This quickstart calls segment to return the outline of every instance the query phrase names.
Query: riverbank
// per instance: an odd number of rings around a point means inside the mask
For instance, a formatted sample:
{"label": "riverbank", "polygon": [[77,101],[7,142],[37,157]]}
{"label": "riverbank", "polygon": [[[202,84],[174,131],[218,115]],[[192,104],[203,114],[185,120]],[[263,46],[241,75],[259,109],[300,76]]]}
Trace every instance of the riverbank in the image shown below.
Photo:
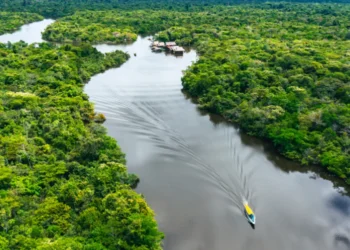
{"label": "riverbank", "polygon": [[45,18],[37,14],[32,13],[10,12],[0,12],[0,35],[2,35],[6,33],[13,32],[19,29],[22,25],[42,20]]}
{"label": "riverbank", "polygon": [[[3,209],[2,226],[0,233],[0,249],[42,249],[46,248],[63,249],[69,248],[80,249],[108,249],[137,247],[147,249],[160,250],[163,234],[159,232],[153,212],[143,198],[133,190],[139,181],[136,175],[128,173],[125,164],[125,156],[113,138],[107,136],[106,131],[100,124],[104,119],[103,115],[96,114],[82,87],[94,75],[115,67],[119,67],[128,60],[129,55],[118,50],[104,55],[89,45],[76,46],[70,45],[55,46],[47,43],[37,45],[20,42],[1,47],[2,63],[0,85],[0,171],[2,194],[0,200]],[[40,34],[38,29],[33,30]],[[13,38],[18,38],[18,33]]]}
{"label": "riverbank", "polygon": [[[132,57],[122,67],[94,76],[85,88],[97,111],[105,114],[107,119],[104,125],[107,129],[109,135],[117,139],[126,156],[129,169],[141,178],[136,191],[143,194],[155,212],[160,229],[165,234],[164,249],[177,250],[195,249],[201,247],[206,250],[219,249],[229,249],[233,244],[239,249],[246,249],[249,240],[249,249],[257,249],[262,241],[266,248],[273,250],[303,248],[314,250],[321,248],[329,250],[342,249],[334,238],[336,233],[347,237],[346,228],[349,217],[344,215],[350,206],[349,197],[341,195],[347,191],[341,185],[336,189],[329,178],[315,169],[292,162],[279,155],[261,140],[248,136],[235,127],[214,115],[199,110],[189,97],[182,94],[181,78],[183,70],[198,60],[198,55],[192,50],[177,58],[163,53],[153,53],[149,48],[149,39],[139,37],[135,43],[128,45],[111,46],[103,45],[96,47],[103,52],[119,50],[137,53],[137,57]],[[250,201],[259,221],[253,235],[252,230],[242,213],[242,196]],[[307,213],[311,208],[313,215]]]}
{"label": "riverbank", "polygon": [[[104,52],[119,50],[137,53],[137,57],[132,57],[120,67],[108,70],[101,74],[94,75],[85,87],[85,92],[94,104],[96,112],[105,114],[107,119],[104,124],[109,135],[116,138],[126,156],[128,170],[138,175],[141,179],[136,191],[143,194],[150,206],[155,210],[161,231],[165,233],[164,249],[173,250],[204,249],[230,249],[233,245],[238,249],[246,249],[293,250],[297,249],[320,250],[343,250],[347,248],[344,242],[349,239],[348,234],[350,199],[341,194],[343,188],[334,188],[334,183],[319,176],[319,172],[289,161],[267,149],[265,144],[259,140],[246,135],[231,125],[198,109],[189,98],[181,93],[182,86],[180,79],[184,70],[198,59],[194,50],[180,58],[153,53],[149,49],[149,41],[141,39],[130,45],[113,46],[101,45],[95,47]],[[242,196],[248,199],[257,216],[258,224],[253,232],[242,213]],[[79,239],[66,239],[62,248],[74,246]],[[114,171],[107,176],[113,176]]]}
{"label": "riverbank", "polygon": [[[350,195],[350,186],[345,183],[343,179],[338,176],[331,173],[326,169],[318,165],[303,165],[296,161],[293,161],[286,157],[274,146],[272,142],[258,136],[250,135],[243,129],[242,129],[238,123],[218,113],[210,111],[211,110],[201,107],[198,97],[193,97],[182,88],[182,92],[186,98],[190,99],[192,103],[196,105],[201,115],[209,116],[210,121],[217,125],[221,124],[225,124],[227,126],[232,126],[239,131],[241,138],[249,145],[258,145],[262,148],[264,153],[268,156],[268,159],[276,164],[282,170],[288,173],[298,172],[308,174],[311,179],[313,178],[317,179],[320,178],[331,181],[333,183],[334,187],[338,189],[340,193],[346,195]],[[284,162],[287,162],[286,167]]]}
{"label": "riverbank", "polygon": [[[128,32],[135,34],[157,32],[155,39],[161,41],[174,41],[180,45],[193,45],[202,57],[187,70],[183,78],[184,89],[194,97],[198,97],[201,107],[218,114],[240,125],[248,134],[267,139],[272,142],[278,151],[286,157],[306,165],[318,165],[350,183],[349,126],[348,87],[347,83],[350,79],[348,72],[348,56],[347,25],[350,14],[350,8],[333,5],[334,12],[338,14],[338,21],[334,23],[331,16],[322,14],[327,5],[287,5],[277,9],[267,5],[255,6],[237,6],[224,9],[218,7],[206,12],[146,11],[85,11],[61,19],[47,30],[44,35],[54,42],[65,38],[83,40],[95,43],[102,40],[111,41],[118,39],[112,34],[124,34]],[[333,23],[336,30],[319,21],[321,17],[325,23]],[[308,20],[309,13],[313,13],[310,23],[299,19]],[[256,16],[264,17],[256,22]],[[284,25],[285,19],[290,20]]]}

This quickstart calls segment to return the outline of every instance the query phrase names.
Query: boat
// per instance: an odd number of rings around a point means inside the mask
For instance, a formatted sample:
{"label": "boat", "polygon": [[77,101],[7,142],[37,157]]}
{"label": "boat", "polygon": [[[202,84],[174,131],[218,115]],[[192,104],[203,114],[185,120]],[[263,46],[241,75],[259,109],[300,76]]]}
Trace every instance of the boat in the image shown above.
{"label": "boat", "polygon": [[253,225],[255,225],[256,221],[256,217],[254,213],[250,207],[249,207],[248,203],[245,203],[244,206],[244,211],[247,218],[249,222]]}
{"label": "boat", "polygon": [[153,48],[152,46],[152,51],[155,52],[160,52],[163,50],[159,47],[154,46]]}

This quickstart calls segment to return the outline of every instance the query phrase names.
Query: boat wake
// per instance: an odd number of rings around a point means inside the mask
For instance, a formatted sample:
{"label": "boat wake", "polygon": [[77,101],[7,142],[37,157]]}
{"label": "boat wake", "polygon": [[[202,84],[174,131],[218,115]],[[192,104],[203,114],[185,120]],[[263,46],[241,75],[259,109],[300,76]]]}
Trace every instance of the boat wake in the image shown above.
{"label": "boat wake", "polygon": [[[230,201],[236,213],[242,213],[244,206],[244,201],[248,201],[252,206],[253,190],[249,184],[252,173],[243,167],[249,161],[250,156],[242,156],[239,150],[240,137],[236,129],[231,126],[224,126],[225,129],[215,130],[213,134],[204,135],[199,133],[196,135],[197,130],[185,127],[187,123],[186,118],[181,116],[181,108],[188,108],[187,102],[183,101],[184,97],[180,90],[179,82],[175,81],[160,82],[154,81],[154,78],[147,78],[147,67],[134,69],[128,62],[123,67],[123,72],[138,70],[146,76],[142,81],[130,83],[134,79],[124,79],[117,86],[108,81],[115,75],[114,70],[122,70],[117,68],[106,72],[99,79],[96,75],[92,81],[98,80],[98,88],[93,89],[93,93],[90,97],[95,104],[96,111],[101,112],[107,116],[107,122],[115,123],[119,130],[138,136],[138,141],[142,140],[151,146],[159,148],[157,154],[165,160],[172,160],[176,159],[176,163],[193,168],[200,173]],[[220,145],[212,145],[210,137],[222,137]],[[213,150],[219,154],[212,158]],[[141,53],[137,60],[143,60]],[[169,118],[177,120],[169,123]],[[167,71],[167,66],[164,70],[164,75]],[[195,124],[196,127],[202,124]],[[188,135],[188,131],[193,132]]]}
{"label": "boat wake", "polygon": [[[133,133],[146,138],[154,145],[162,149],[161,153],[163,157],[168,157],[175,154],[177,160],[181,159],[182,163],[197,169],[207,176],[211,182],[225,194],[236,208],[236,211],[241,211],[245,203],[251,200],[252,196],[252,191],[248,183],[249,175],[245,171],[243,166],[246,159],[241,159],[237,152],[235,143],[238,137],[237,131],[233,128],[227,128],[224,136],[227,138],[227,145],[224,145],[222,150],[228,155],[221,160],[216,158],[217,162],[208,163],[204,156],[199,155],[179,132],[168,125],[162,117],[164,112],[160,106],[155,105],[154,101],[140,101],[127,100],[126,95],[120,90],[116,91],[111,88],[107,89],[113,94],[113,100],[95,96],[93,101],[98,103],[97,107],[98,111],[104,113],[107,117],[107,119],[117,121],[118,126],[122,127]],[[218,165],[213,167],[214,163]]]}

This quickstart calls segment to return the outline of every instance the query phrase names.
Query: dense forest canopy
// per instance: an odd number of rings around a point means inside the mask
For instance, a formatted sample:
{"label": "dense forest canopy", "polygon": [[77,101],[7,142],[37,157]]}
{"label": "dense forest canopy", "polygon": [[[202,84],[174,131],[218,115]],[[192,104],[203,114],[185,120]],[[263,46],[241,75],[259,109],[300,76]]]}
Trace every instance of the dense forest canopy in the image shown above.
{"label": "dense forest canopy", "polygon": [[31,13],[23,13],[17,12],[19,13],[0,12],[0,35],[5,33],[12,32],[20,28],[22,25],[36,21],[39,21],[43,19],[43,17],[37,14]]}
{"label": "dense forest canopy", "polygon": [[115,44],[135,41],[138,34],[155,34],[160,41],[175,41],[179,44],[193,46],[201,56],[185,73],[182,79],[184,89],[198,100],[201,108],[217,113],[238,124],[247,133],[270,140],[283,155],[303,163],[320,165],[350,183],[350,6],[345,4],[302,4],[276,3],[228,6],[241,2],[217,1],[76,0],[5,0],[0,2],[0,10],[18,11],[14,13],[0,12],[0,33],[14,31],[22,24],[48,17],[62,17],[44,31],[44,38],[50,41],[69,43],[59,47],[46,43],[29,45],[22,42],[14,44],[0,44],[0,249],[151,249],[161,249],[162,234],[158,231],[153,212],[142,197],[132,190],[139,180],[135,175],[127,173],[124,155],[114,140],[107,135],[101,124],[105,119],[102,114],[96,114],[81,87],[92,75],[123,64],[130,56],[119,51],[104,55],[89,45],[102,42]]}
{"label": "dense forest canopy", "polygon": [[247,133],[271,140],[279,151],[289,158],[308,164],[318,164],[350,182],[350,49],[350,5],[285,4],[282,8],[277,8],[273,5],[223,7],[219,6],[206,11],[184,12],[163,10],[159,11],[125,11],[121,10],[107,11],[85,11],[60,19],[48,27],[43,36],[48,40],[59,42],[75,41],[97,43],[104,42],[117,43],[135,39],[137,34],[157,33],[157,40],[168,41],[175,40],[178,44],[194,46],[201,55],[200,59],[187,70],[183,78],[184,89],[198,99],[201,107],[224,116],[228,119],[238,123]]}
{"label": "dense forest canopy", "polygon": [[[136,39],[137,34],[150,34],[161,31],[158,38],[162,40],[177,39],[180,43],[195,44],[197,36],[201,36],[201,42],[214,39],[226,40],[233,37],[245,39],[275,38],[285,40],[305,39],[314,40],[330,39],[335,40],[350,40],[349,19],[350,10],[348,5],[335,6],[329,5],[288,5],[281,9],[268,8],[263,5],[258,7],[247,5],[243,7],[218,7],[202,12],[183,12],[162,10],[158,11],[143,10],[137,11],[88,11],[78,12],[74,15],[62,18],[47,28],[43,34],[45,39],[56,42],[71,41],[77,41],[97,43],[103,42],[112,43],[119,43]],[[219,37],[214,36],[219,32],[223,35]],[[171,32],[172,37],[168,37]]]}
{"label": "dense forest canopy", "polygon": [[[224,6],[242,4],[252,4],[259,5],[262,3],[267,3],[275,8],[283,8],[286,1],[272,0],[267,1],[265,0],[160,0],[156,1],[148,0],[39,0],[2,0],[0,3],[0,9],[4,11],[17,11],[34,12],[47,17],[55,18],[74,14],[77,10],[109,10],[113,9],[136,10],[144,9],[157,10],[197,11],[202,11],[208,8],[217,6],[219,5]],[[350,0],[294,0],[291,2],[308,3],[350,3]]]}
{"label": "dense forest canopy", "polygon": [[105,120],[103,115],[94,113],[93,107],[82,89],[83,84],[94,74],[101,72],[111,67],[119,66],[128,59],[128,55],[119,51],[104,55],[89,45],[74,46],[66,45],[59,47],[49,44],[29,45],[22,42],[13,44],[0,44],[0,249],[136,249],[140,250],[151,249],[161,249],[160,244],[163,235],[158,231],[153,212],[142,197],[131,189],[138,183],[138,177],[127,173],[124,156],[114,139],[106,135],[106,129],[99,124]]}

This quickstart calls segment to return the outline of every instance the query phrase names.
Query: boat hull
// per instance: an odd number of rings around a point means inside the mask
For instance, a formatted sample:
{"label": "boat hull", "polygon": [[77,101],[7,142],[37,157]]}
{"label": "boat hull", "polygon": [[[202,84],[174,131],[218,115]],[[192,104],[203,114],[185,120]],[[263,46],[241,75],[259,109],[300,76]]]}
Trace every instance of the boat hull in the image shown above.
{"label": "boat hull", "polygon": [[251,216],[248,215],[246,211],[245,210],[245,214],[249,223],[252,223],[250,224],[255,225],[256,221],[255,215]]}

